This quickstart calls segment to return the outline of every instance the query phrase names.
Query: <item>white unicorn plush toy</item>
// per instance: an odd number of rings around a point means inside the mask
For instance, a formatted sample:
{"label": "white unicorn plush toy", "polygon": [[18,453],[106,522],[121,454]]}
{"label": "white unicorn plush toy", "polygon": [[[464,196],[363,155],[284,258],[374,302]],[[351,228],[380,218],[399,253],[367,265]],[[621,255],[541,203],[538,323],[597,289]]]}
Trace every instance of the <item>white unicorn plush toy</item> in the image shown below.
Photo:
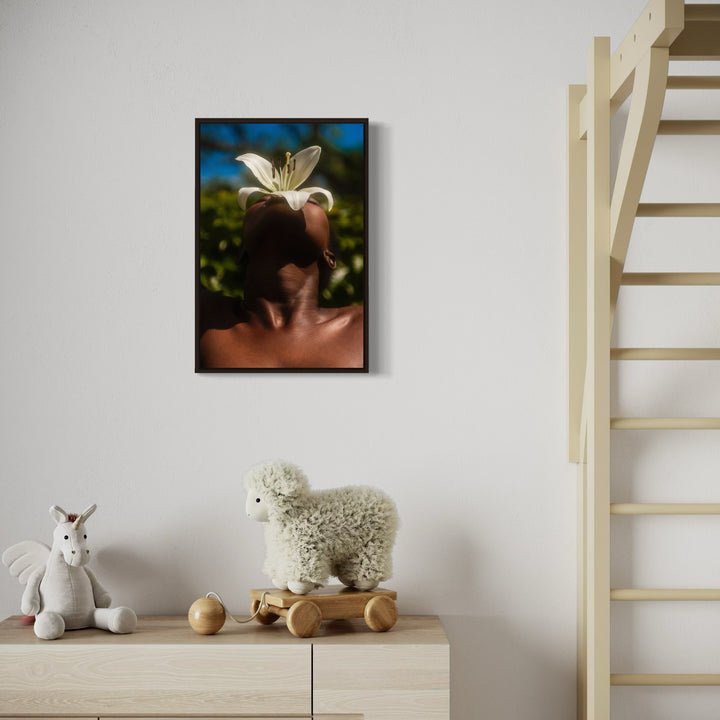
{"label": "white unicorn plush toy", "polygon": [[130,633],[135,630],[137,619],[134,611],[126,607],[109,608],[112,599],[86,565],[90,559],[85,522],[96,509],[95,503],[80,515],[68,514],[58,506],[51,506],[49,513],[56,523],[52,548],[37,541],[23,541],[8,548],[2,555],[2,561],[26,588],[22,596],[21,611],[28,616],[35,616],[34,630],[37,637],[48,641],[61,637],[66,630],[94,627],[117,633]]}

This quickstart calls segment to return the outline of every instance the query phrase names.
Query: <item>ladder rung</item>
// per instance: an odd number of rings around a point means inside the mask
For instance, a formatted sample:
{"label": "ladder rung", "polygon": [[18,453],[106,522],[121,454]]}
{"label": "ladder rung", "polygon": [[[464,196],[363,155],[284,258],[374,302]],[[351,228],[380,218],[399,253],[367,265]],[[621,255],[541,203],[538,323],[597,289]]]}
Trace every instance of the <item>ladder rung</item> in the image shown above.
{"label": "ladder rung", "polygon": [[670,76],[667,80],[667,89],[720,89],[720,76]]}
{"label": "ladder rung", "polygon": [[715,4],[699,3],[687,3],[685,6],[685,12],[684,17],[687,22],[720,22],[720,6]]}
{"label": "ladder rung", "polygon": [[711,286],[720,285],[720,273],[623,273],[621,283],[623,285],[664,286]]}
{"label": "ladder rung", "polygon": [[678,418],[662,417],[619,417],[610,419],[610,429],[673,429],[677,430],[694,429],[720,429],[720,417],[682,417]]}
{"label": "ladder rung", "polygon": [[610,513],[617,515],[720,515],[720,503],[610,503]]}
{"label": "ladder rung", "polygon": [[686,4],[684,15],[684,29],[670,45],[670,60],[720,60],[720,33],[718,29],[718,22],[720,18],[720,6],[716,4]]}
{"label": "ladder rung", "polygon": [[611,674],[610,679],[611,685],[616,686],[713,686],[720,685],[720,674]]}
{"label": "ladder rung", "polygon": [[610,592],[610,600],[649,601],[655,600],[662,601],[715,601],[720,600],[720,589],[648,589],[631,588],[627,589],[612,589]]}
{"label": "ladder rung", "polygon": [[720,217],[720,203],[639,203],[636,215],[638,217]]}
{"label": "ladder rung", "polygon": [[616,360],[720,360],[720,348],[646,348],[611,348],[611,359]]}
{"label": "ladder rung", "polygon": [[720,134],[720,120],[661,120],[659,124],[657,134],[660,135],[716,135]]}

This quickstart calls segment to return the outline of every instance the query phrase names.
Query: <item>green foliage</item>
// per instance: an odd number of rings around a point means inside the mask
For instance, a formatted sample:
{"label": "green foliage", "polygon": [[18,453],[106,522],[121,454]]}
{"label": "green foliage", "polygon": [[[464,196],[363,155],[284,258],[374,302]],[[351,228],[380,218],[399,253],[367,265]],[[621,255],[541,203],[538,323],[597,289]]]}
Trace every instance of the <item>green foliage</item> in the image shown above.
{"label": "green foliage", "polygon": [[234,297],[242,297],[243,291],[244,268],[241,259],[242,214],[238,205],[236,193],[224,186],[201,191],[200,206],[200,281],[202,286],[211,291]]}

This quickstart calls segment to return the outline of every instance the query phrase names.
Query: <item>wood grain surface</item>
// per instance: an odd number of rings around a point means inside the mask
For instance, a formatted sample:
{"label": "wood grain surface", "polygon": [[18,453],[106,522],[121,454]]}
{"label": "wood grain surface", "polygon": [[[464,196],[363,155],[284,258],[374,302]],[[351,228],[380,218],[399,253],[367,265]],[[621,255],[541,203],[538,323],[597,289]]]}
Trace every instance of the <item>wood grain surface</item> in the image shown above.
{"label": "wood grain surface", "polygon": [[21,626],[18,616],[0,622],[0,719],[55,715],[70,720],[79,716],[128,716],[158,720],[183,715],[250,719],[256,716],[310,716],[313,693],[315,720],[448,720],[449,644],[437,616],[400,616],[392,630],[381,634],[371,631],[362,619],[324,621],[314,638],[302,639],[290,635],[283,619],[271,626],[227,623],[217,635],[199,635],[190,628],[186,617],[140,617],[136,634],[116,635],[94,629],[67,632],[62,639],[50,642],[37,639],[30,626]]}
{"label": "wood grain surface", "polygon": [[[447,720],[449,716],[449,649],[447,645],[381,645],[353,647],[339,645],[323,644],[314,647],[314,711],[321,713],[362,713],[367,720]],[[392,636],[393,631],[374,637],[384,639]]]}
{"label": "wood grain surface", "polygon": [[95,716],[125,714],[135,715],[161,713],[172,714],[195,713],[200,709],[206,714],[309,713],[311,708],[311,648],[305,645],[264,647],[251,645],[227,646],[117,646],[113,644],[71,645],[59,640],[51,644],[46,641],[41,653],[36,646],[3,647],[0,656],[0,714],[86,714]]}

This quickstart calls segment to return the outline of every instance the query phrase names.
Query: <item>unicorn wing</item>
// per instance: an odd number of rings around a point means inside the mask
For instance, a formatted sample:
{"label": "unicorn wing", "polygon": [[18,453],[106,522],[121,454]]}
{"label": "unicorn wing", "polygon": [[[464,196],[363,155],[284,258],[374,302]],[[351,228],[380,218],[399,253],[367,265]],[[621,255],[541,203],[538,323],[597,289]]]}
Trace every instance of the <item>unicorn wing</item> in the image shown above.
{"label": "unicorn wing", "polygon": [[26,584],[29,578],[34,572],[45,568],[50,554],[50,548],[43,543],[29,540],[20,542],[5,550],[2,555],[2,561],[9,569],[11,575],[17,577],[22,584]]}

